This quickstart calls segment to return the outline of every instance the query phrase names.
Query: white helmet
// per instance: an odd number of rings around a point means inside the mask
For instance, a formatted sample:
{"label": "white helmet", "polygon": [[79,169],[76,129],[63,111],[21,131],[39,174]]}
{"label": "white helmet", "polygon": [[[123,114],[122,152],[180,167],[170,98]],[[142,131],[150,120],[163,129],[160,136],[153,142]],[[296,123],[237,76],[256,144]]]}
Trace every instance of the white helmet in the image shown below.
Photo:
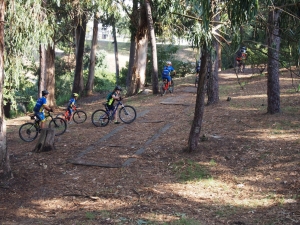
{"label": "white helmet", "polygon": [[171,61],[167,61],[166,65],[167,64],[168,65],[172,65]]}

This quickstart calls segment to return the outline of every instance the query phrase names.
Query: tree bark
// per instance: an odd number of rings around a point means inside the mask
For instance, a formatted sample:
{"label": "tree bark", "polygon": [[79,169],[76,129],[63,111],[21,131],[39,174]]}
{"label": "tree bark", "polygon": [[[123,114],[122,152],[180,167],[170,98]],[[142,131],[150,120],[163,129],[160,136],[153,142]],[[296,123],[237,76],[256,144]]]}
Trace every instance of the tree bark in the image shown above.
{"label": "tree bark", "polygon": [[12,174],[10,166],[9,155],[7,147],[6,130],[6,123],[4,115],[3,104],[3,98],[4,76],[4,26],[5,4],[5,0],[0,0],[0,170],[4,171],[1,173],[0,171],[0,176],[4,178],[8,178],[12,177]]}
{"label": "tree bark", "polygon": [[210,59],[210,71],[207,83],[207,94],[208,98],[207,105],[209,105],[214,104],[219,102],[219,93],[218,74],[218,67],[219,69],[218,62],[218,51],[219,45],[217,41],[215,40],[213,40],[214,52],[211,56]]}
{"label": "tree bark", "polygon": [[50,93],[47,99],[48,105],[52,107],[56,107],[55,92],[55,45],[51,46],[49,43],[48,46],[46,50],[46,72],[45,83],[45,87]]}
{"label": "tree bark", "polygon": [[189,136],[187,149],[184,150],[187,152],[192,152],[196,150],[198,146],[198,142],[202,125],[202,123],[204,112],[205,86],[207,70],[207,65],[208,53],[206,45],[204,45],[202,50],[201,53],[201,65],[199,75],[198,85],[197,89],[197,93],[195,109],[194,117],[192,125]]}
{"label": "tree bark", "polygon": [[156,43],[155,31],[154,28],[152,16],[151,7],[149,0],[146,0],[147,18],[148,25],[150,36],[151,47],[152,57],[152,88],[153,94],[158,94],[159,92],[158,72],[157,54]]}
{"label": "tree bark", "polygon": [[135,39],[136,44],[137,42],[136,49],[135,60],[132,72],[132,75],[130,85],[127,90],[128,90],[127,95],[130,96],[136,94],[140,91],[144,90],[145,81],[146,67],[147,59],[148,37],[148,28],[147,24],[146,7],[144,3],[141,7],[141,10],[139,24],[139,28],[136,34]]}
{"label": "tree bark", "polygon": [[38,91],[37,98],[43,97],[42,96],[42,91],[45,90],[45,86],[46,72],[46,50],[44,44],[41,44],[40,47],[40,70],[38,82]]}
{"label": "tree bark", "polygon": [[37,152],[37,153],[41,152],[50,151],[55,149],[54,144],[54,139],[55,133],[53,129],[47,128],[46,129],[42,129],[41,132],[39,139],[34,149],[33,148],[33,152]]}
{"label": "tree bark", "polygon": [[79,39],[77,43],[78,43],[78,45],[76,53],[76,62],[74,79],[72,92],[74,93],[83,94],[84,87],[83,80],[83,62],[84,46],[85,42],[86,26],[87,23],[85,14],[83,14],[81,18],[81,23],[77,25],[77,31],[79,31]]}
{"label": "tree bark", "polygon": [[267,112],[270,114],[280,113],[280,95],[279,72],[279,53],[280,45],[279,26],[280,10],[276,9],[270,11],[268,17],[268,65],[267,69],[268,73],[267,88],[268,103]]}
{"label": "tree bark", "polygon": [[112,28],[113,30],[114,47],[115,58],[116,72],[116,84],[119,84],[119,63],[118,50],[118,46],[116,34],[115,19],[114,20]]}
{"label": "tree bark", "polygon": [[97,42],[98,32],[98,19],[96,15],[96,13],[94,16],[93,31],[92,43],[91,44],[92,46],[90,55],[89,66],[89,71],[88,78],[86,86],[86,94],[89,95],[87,96],[92,95],[94,83],[95,67],[96,54],[97,46],[98,40]]}

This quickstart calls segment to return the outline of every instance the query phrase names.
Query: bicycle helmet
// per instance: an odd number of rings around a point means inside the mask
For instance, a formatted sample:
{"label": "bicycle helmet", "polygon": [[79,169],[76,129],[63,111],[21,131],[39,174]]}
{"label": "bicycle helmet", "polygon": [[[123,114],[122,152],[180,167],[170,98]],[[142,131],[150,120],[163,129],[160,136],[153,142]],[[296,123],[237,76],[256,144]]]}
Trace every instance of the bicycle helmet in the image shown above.
{"label": "bicycle helmet", "polygon": [[42,96],[48,95],[50,93],[46,90],[43,90],[42,92]]}
{"label": "bicycle helmet", "polygon": [[115,90],[119,90],[122,91],[122,89],[118,84],[115,88]]}
{"label": "bicycle helmet", "polygon": [[76,93],[73,93],[74,98],[75,97],[78,97],[80,95]]}
{"label": "bicycle helmet", "polygon": [[241,50],[239,50],[243,53],[246,53],[246,47],[241,47]]}
{"label": "bicycle helmet", "polygon": [[168,65],[172,65],[171,61],[167,61],[166,64]]}

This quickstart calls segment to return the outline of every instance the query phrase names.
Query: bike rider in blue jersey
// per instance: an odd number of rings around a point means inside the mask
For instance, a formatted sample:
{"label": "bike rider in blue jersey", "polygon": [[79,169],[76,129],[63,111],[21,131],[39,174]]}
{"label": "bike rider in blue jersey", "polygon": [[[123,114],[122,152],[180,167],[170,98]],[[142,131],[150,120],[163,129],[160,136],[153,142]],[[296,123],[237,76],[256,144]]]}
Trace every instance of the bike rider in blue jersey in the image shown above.
{"label": "bike rider in blue jersey", "polygon": [[169,61],[167,61],[166,66],[165,65],[162,73],[162,79],[167,79],[168,83],[168,87],[172,86],[171,85],[171,81],[172,79],[171,75],[176,75],[176,72],[172,65],[173,64]]}
{"label": "bike rider in blue jersey", "polygon": [[[120,91],[121,93],[122,89],[121,87],[117,85],[114,89],[110,94],[109,93],[107,97],[107,101],[106,103],[109,110],[112,111],[115,109],[114,102],[116,99],[117,101],[121,100]],[[115,113],[114,116],[114,122],[115,124],[119,124],[121,122],[118,122],[117,117],[117,113]]]}
{"label": "bike rider in blue jersey", "polygon": [[76,100],[77,100],[79,95],[77,93],[73,93],[72,96],[73,97],[69,100],[68,107],[67,107],[69,114],[69,118],[67,119],[70,119],[72,115],[73,111],[73,106],[75,106]]}
{"label": "bike rider in blue jersey", "polygon": [[40,126],[41,129],[43,129],[45,125],[44,126],[45,122],[46,118],[45,119],[44,109],[49,110],[47,111],[52,111],[52,110],[47,104],[47,98],[49,94],[50,93],[46,90],[43,90],[42,93],[42,97],[38,99],[35,106],[33,110],[34,111],[34,115],[41,121]]}

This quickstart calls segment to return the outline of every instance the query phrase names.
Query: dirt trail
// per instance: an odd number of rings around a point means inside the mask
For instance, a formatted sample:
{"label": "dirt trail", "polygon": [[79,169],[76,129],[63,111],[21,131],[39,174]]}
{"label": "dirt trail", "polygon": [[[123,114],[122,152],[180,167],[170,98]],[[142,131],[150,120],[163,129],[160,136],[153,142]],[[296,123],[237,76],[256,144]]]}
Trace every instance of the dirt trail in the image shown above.
{"label": "dirt trail", "polygon": [[[24,224],[159,224],[180,220],[198,221],[194,224],[210,225],[215,224],[279,224],[294,225],[300,223],[299,204],[300,189],[299,174],[299,143],[300,121],[293,110],[284,110],[282,114],[273,116],[266,115],[266,100],[265,77],[241,75],[241,80],[245,86],[241,89],[232,71],[225,71],[220,76],[220,103],[206,108],[201,133],[207,138],[199,143],[199,150],[191,155],[182,152],[186,146],[194,111],[196,93],[193,76],[177,79],[174,93],[163,96],[156,96],[143,94],[124,99],[125,104],[134,106],[137,111],[138,118],[131,124],[109,124],[105,127],[95,127],[91,122],[91,114],[97,109],[102,108],[103,96],[99,95],[80,99],[80,106],[88,113],[88,119],[83,125],[70,124],[66,133],[56,138],[55,143],[56,150],[39,154],[31,152],[37,142],[25,143],[18,136],[19,125],[27,120],[27,117],[7,121],[8,138],[7,142],[14,175],[14,179],[0,185],[0,222],[7,225]],[[289,95],[289,98],[283,97],[282,108],[292,107],[299,111],[299,99],[297,95]],[[184,182],[179,178],[186,171],[195,172],[201,179]],[[282,81],[283,86],[290,85],[287,74]],[[290,92],[282,90],[283,96]],[[229,95],[232,101],[225,101]]]}

